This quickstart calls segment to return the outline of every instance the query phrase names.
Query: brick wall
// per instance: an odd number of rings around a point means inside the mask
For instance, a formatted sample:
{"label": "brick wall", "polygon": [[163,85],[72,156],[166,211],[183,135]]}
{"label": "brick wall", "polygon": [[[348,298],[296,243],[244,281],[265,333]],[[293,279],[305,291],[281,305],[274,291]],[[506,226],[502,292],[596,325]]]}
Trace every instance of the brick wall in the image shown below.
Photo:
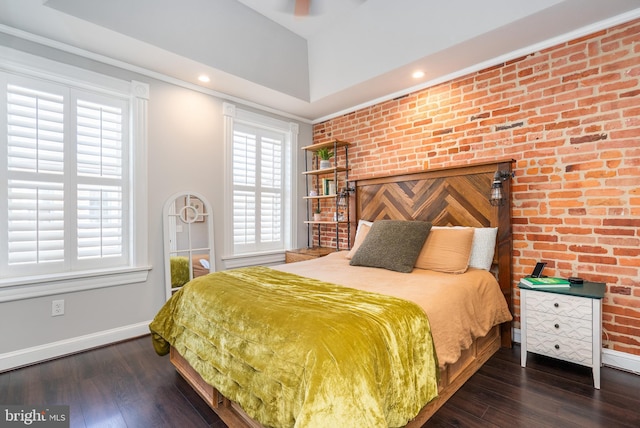
{"label": "brick wall", "polygon": [[[499,159],[515,159],[513,188],[514,280],[529,273],[537,260],[548,261],[546,274],[565,277],[578,275],[587,279],[607,283],[604,311],[605,346],[640,356],[640,19],[632,22],[517,59],[449,82],[347,114],[314,126],[314,143],[337,139],[354,142],[350,152],[351,178],[356,179]],[[516,326],[519,320],[519,293],[515,290]],[[335,239],[335,233],[328,233],[325,239]]]}

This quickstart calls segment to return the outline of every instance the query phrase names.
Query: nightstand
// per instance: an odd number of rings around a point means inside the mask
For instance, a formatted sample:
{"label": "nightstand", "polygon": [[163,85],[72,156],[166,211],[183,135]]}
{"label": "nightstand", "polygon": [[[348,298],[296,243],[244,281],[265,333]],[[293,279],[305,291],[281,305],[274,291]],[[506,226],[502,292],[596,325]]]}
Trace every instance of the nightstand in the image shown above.
{"label": "nightstand", "polygon": [[331,253],[336,251],[336,248],[320,247],[313,247],[311,248],[305,248],[289,250],[285,251],[285,263],[299,262],[300,261],[313,259],[324,256]]}
{"label": "nightstand", "polygon": [[534,289],[520,283],[521,339],[521,366],[526,368],[527,351],[587,366],[592,368],[594,388],[600,389],[600,374],[602,347],[602,301],[605,290],[605,283],[585,282],[582,286],[573,286],[565,288]]}

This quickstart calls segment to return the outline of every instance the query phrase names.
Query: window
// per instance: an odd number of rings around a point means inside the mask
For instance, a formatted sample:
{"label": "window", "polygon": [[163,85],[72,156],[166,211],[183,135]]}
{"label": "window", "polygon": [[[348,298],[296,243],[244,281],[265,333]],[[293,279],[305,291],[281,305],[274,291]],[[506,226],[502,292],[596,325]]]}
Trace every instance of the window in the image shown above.
{"label": "window", "polygon": [[[45,281],[91,272],[134,267],[135,255],[142,255],[145,244],[137,242],[132,214],[138,207],[141,214],[145,209],[133,201],[136,193],[133,183],[142,171],[146,176],[143,166],[135,172],[140,163],[133,162],[132,135],[147,135],[131,125],[132,114],[140,107],[131,95],[131,83],[119,81],[119,90],[96,85],[94,90],[86,81],[78,80],[78,86],[66,83],[67,79],[51,74],[44,80],[40,71],[37,79],[26,73],[10,73],[0,72],[0,145],[5,149],[0,149],[0,232],[4,235],[0,241],[0,287],[7,287]],[[104,77],[101,82],[112,79]]]}
{"label": "window", "polygon": [[225,104],[227,135],[229,178],[228,194],[229,206],[228,216],[233,227],[227,237],[227,253],[232,256],[251,255],[282,251],[290,246],[292,233],[291,222],[292,203],[291,199],[292,175],[291,149],[296,135],[296,127],[289,123],[233,108],[230,104]]}

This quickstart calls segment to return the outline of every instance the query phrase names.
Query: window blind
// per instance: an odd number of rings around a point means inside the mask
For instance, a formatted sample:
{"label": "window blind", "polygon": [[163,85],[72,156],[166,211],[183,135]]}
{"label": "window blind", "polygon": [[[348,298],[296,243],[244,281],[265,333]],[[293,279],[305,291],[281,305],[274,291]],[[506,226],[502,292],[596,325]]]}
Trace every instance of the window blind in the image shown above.
{"label": "window blind", "polygon": [[7,261],[9,265],[18,265],[59,262],[64,261],[64,190],[63,186],[64,160],[64,97],[59,93],[48,92],[12,84],[7,84],[7,170],[8,174],[7,189],[8,252]]}
{"label": "window blind", "polygon": [[78,175],[83,176],[122,178],[122,163],[123,159],[122,136],[122,109],[106,105],[102,105],[82,100],[77,100],[77,165]]}
{"label": "window blind", "polygon": [[43,83],[34,79],[7,77],[6,82],[6,126],[7,156],[0,164],[5,169],[7,198],[6,208],[7,240],[0,259],[4,276],[63,272],[101,267],[125,265],[129,263],[127,244],[130,240],[127,213],[130,188],[128,166],[128,105],[125,99],[82,91],[56,84]]}
{"label": "window blind", "polygon": [[8,170],[13,171],[23,171],[31,173],[39,173],[62,174],[64,166],[64,100],[62,95],[18,86],[9,84],[7,88],[7,125],[8,147]]}
{"label": "window blind", "polygon": [[9,265],[60,262],[64,261],[64,194],[62,184],[30,180],[8,180],[8,261]]}
{"label": "window blind", "polygon": [[[123,137],[122,133],[123,119],[121,108],[78,99],[77,104],[77,173],[78,177],[77,200],[77,255],[79,259],[84,259],[123,256],[123,222],[124,218],[123,201],[123,187],[121,183],[123,176]],[[86,183],[86,177],[91,177],[98,181]],[[120,185],[108,185],[114,181]]]}
{"label": "window blind", "polygon": [[284,133],[242,123],[236,123],[234,127],[232,157],[233,203],[233,237],[234,253],[244,253],[283,248],[284,242],[283,225],[284,221],[282,208],[284,175],[284,149],[286,137]]}

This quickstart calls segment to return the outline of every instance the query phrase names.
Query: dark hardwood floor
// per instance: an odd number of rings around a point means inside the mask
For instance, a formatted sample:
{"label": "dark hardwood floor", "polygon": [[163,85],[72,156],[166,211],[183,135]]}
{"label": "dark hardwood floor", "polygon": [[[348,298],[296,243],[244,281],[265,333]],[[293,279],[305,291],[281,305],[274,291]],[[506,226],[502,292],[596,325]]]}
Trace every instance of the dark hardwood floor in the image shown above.
{"label": "dark hardwood floor", "polygon": [[[0,404],[43,405],[61,404],[70,405],[71,427],[225,427],[222,423],[174,370],[167,356],[160,358],[154,353],[149,336],[140,338],[0,374]],[[594,390],[589,369],[530,354],[527,369],[521,369],[519,345],[511,349],[502,349],[435,414],[425,427],[640,427],[640,376],[605,367],[602,371],[602,390]]]}

